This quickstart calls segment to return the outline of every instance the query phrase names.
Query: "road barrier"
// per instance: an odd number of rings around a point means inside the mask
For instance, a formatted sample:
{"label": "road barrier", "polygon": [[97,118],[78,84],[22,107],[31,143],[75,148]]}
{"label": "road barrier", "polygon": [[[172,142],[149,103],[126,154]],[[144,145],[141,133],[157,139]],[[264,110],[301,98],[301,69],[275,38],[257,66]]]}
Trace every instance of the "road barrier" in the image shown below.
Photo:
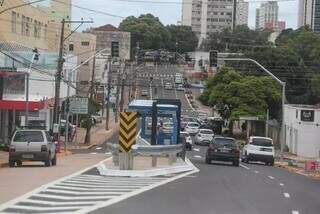
{"label": "road barrier", "polygon": [[[179,144],[175,145],[149,145],[151,146],[145,145],[134,145],[131,147],[132,155],[151,156],[152,156],[152,167],[156,167],[157,165],[157,157],[165,155],[168,156],[169,160],[169,165],[171,165],[175,162],[177,158],[177,154],[182,152],[183,150],[183,144]],[[115,166],[119,166],[119,159],[120,157],[119,152],[120,148],[118,144],[107,143],[107,149],[111,151],[113,156],[113,162]]]}

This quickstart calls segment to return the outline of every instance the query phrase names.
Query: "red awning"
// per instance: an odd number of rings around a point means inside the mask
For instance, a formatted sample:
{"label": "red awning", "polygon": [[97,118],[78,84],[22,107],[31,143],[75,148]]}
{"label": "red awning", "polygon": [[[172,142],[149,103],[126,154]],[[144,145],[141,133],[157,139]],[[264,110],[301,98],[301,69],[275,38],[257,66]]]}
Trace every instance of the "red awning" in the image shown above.
{"label": "red awning", "polygon": [[9,72],[0,70],[0,77],[6,77],[20,75],[25,75],[25,73],[21,72]]}
{"label": "red awning", "polygon": [[[26,108],[26,102],[24,101],[6,100],[0,100],[0,109],[13,110],[25,110]],[[43,102],[33,101],[29,101],[29,111],[37,111],[41,109],[43,109],[44,106]]]}

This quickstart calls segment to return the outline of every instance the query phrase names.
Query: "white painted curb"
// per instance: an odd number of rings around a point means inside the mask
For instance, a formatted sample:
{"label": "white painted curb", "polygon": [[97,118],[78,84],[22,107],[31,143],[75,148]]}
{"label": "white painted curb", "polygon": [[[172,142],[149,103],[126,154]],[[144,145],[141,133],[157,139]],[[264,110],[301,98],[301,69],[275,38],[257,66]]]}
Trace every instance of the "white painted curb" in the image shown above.
{"label": "white painted curb", "polygon": [[198,170],[192,163],[189,159],[186,158],[185,163],[186,161],[186,165],[179,166],[175,166],[162,168],[145,170],[121,170],[109,169],[104,165],[106,164],[100,163],[97,167],[97,168],[101,175],[108,176],[115,176],[122,177],[120,176],[129,177],[149,177],[165,175],[179,173],[191,171],[196,170]]}

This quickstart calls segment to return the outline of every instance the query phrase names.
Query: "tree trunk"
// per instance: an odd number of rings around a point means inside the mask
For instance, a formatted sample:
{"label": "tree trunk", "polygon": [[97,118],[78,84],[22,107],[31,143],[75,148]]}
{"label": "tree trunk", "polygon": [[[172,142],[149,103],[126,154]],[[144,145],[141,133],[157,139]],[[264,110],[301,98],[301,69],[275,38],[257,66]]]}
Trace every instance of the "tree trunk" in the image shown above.
{"label": "tree trunk", "polygon": [[233,136],[233,130],[234,122],[235,121],[231,120],[229,122],[229,128],[228,126],[229,131],[228,135],[229,133],[229,136]]}

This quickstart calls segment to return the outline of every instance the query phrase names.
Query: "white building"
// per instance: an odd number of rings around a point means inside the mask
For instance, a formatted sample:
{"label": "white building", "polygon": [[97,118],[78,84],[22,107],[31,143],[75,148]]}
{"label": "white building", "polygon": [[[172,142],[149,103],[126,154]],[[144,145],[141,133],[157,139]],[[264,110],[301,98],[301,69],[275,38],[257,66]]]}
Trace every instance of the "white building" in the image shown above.
{"label": "white building", "polygon": [[232,27],[233,0],[216,1],[206,0],[182,0],[182,19],[181,23],[184,25],[191,26],[193,31],[195,32],[199,39],[199,45],[210,33],[220,31],[223,29]]}
{"label": "white building", "polygon": [[306,157],[314,158],[319,157],[320,151],[320,107],[301,105],[285,105],[285,129],[286,143],[291,153]]}
{"label": "white building", "polygon": [[279,8],[277,2],[273,1],[269,1],[271,2],[262,3],[260,7],[256,11],[256,24],[255,28],[257,29],[261,29],[265,28],[266,24],[270,24],[270,23],[275,27],[278,23],[278,14]]}
{"label": "white building", "polygon": [[312,29],[312,30],[316,32],[320,32],[320,1],[318,0],[299,0],[298,19],[298,27],[303,27],[301,26],[309,25]]}
{"label": "white building", "polygon": [[248,21],[249,7],[249,2],[245,2],[244,0],[238,0],[236,8],[236,25],[248,25]]}

